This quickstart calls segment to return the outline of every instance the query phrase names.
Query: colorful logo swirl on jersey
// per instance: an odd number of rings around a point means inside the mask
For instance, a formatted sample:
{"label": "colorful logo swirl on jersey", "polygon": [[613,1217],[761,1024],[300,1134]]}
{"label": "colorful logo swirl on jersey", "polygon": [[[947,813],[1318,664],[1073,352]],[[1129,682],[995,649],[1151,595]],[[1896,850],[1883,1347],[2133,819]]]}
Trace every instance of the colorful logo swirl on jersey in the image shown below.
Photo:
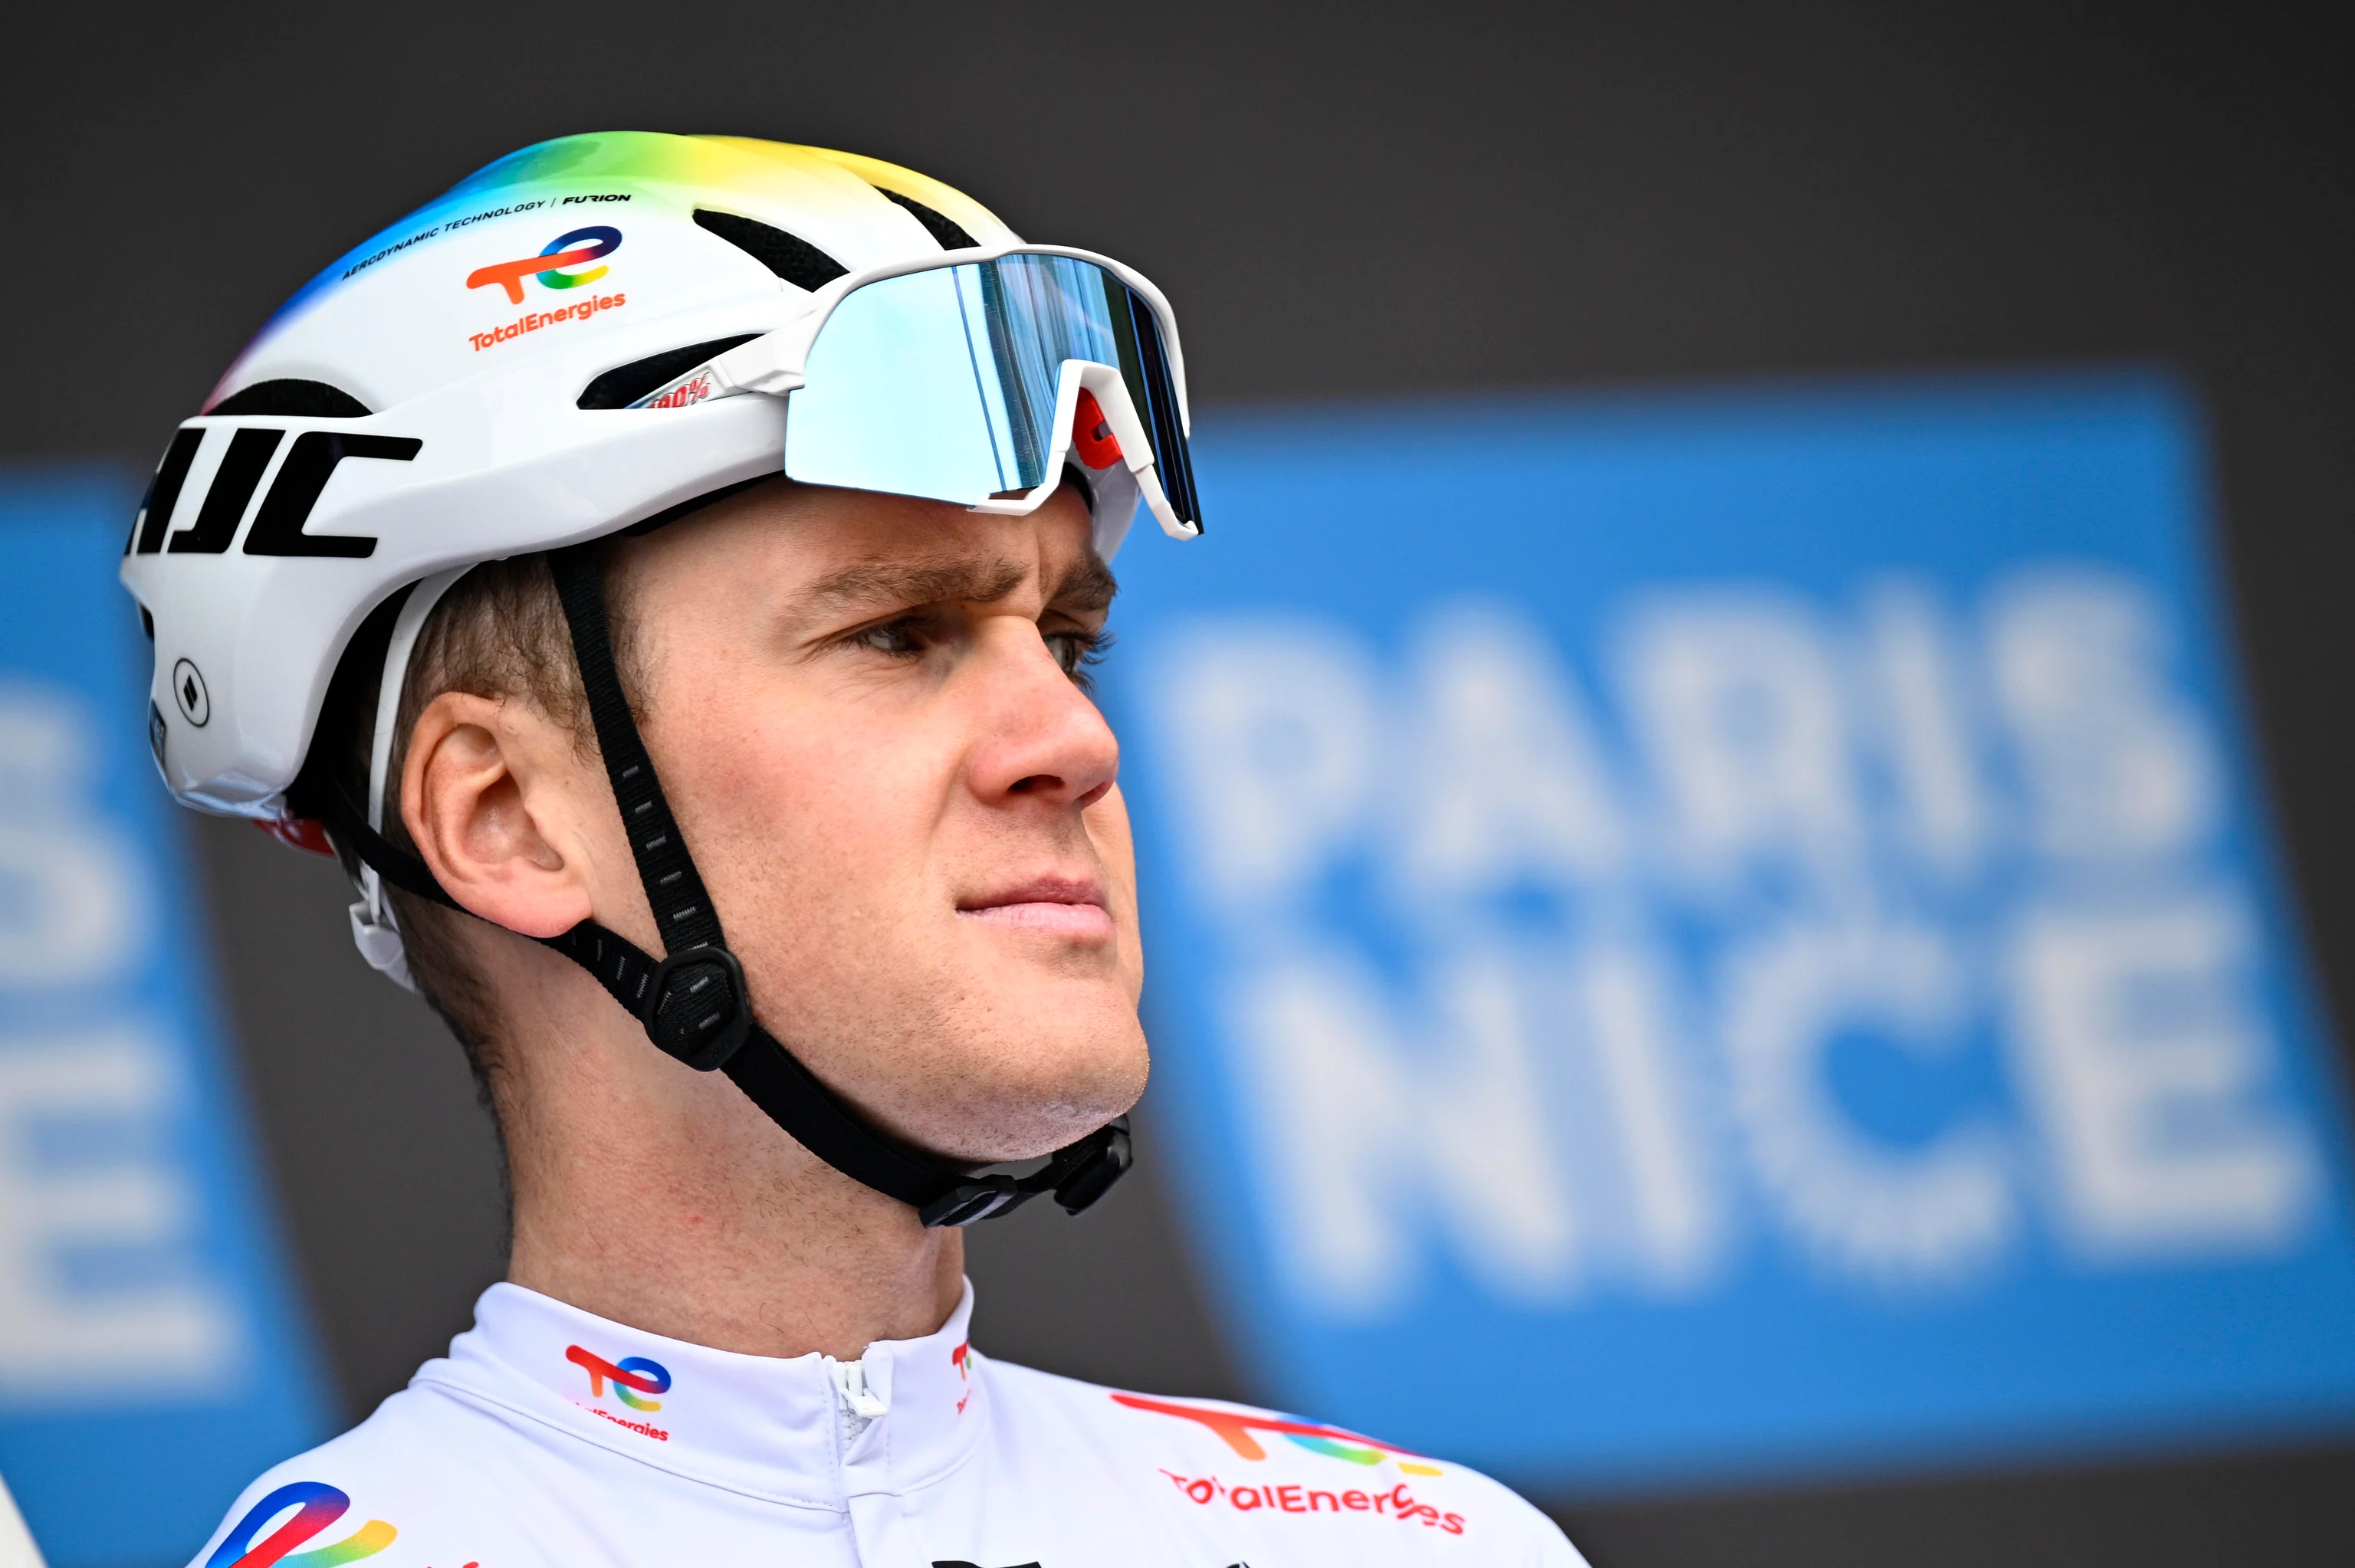
{"label": "colorful logo swirl on jersey", "polygon": [[605,277],[611,269],[602,265],[575,273],[557,270],[598,259],[616,249],[622,242],[621,231],[609,226],[591,226],[568,232],[549,243],[539,255],[478,268],[466,277],[467,289],[496,284],[504,288],[510,303],[524,302],[523,279],[534,275],[548,288],[562,290],[584,286]]}
{"label": "colorful logo swirl on jersey", "polygon": [[1243,1412],[1195,1406],[1118,1393],[1110,1397],[1127,1407],[1193,1420],[1213,1431],[1243,1460],[1265,1460],[1268,1453],[1253,1434],[1264,1432],[1282,1436],[1296,1446],[1321,1455],[1363,1466],[1376,1466],[1388,1457],[1402,1473],[1435,1477],[1445,1472],[1409,1451],[1336,1427]]}
{"label": "colorful logo swirl on jersey", "polygon": [[[300,1552],[293,1550],[326,1530],[348,1510],[351,1501],[344,1491],[320,1482],[293,1482],[270,1492],[250,1510],[207,1560],[206,1568],[269,1568],[282,1563],[287,1568],[334,1568],[379,1553],[397,1538],[397,1529],[386,1521],[372,1519],[342,1542]],[[289,1508],[299,1506],[299,1511],[258,1542],[254,1538],[263,1526]]]}
{"label": "colorful logo swirl on jersey", "polygon": [[645,1413],[661,1409],[659,1400],[637,1396],[665,1394],[672,1386],[671,1374],[659,1363],[643,1357],[628,1357],[612,1363],[577,1345],[568,1347],[565,1357],[589,1372],[592,1396],[602,1398],[608,1380],[613,1383],[615,1394],[629,1407]]}

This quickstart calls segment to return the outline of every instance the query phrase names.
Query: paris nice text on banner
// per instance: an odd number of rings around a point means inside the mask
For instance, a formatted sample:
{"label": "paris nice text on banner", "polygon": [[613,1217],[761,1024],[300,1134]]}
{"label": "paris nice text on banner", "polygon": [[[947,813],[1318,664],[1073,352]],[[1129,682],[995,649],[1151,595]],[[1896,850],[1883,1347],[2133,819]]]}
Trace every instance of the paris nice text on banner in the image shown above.
{"label": "paris nice text on banner", "polygon": [[[1605,405],[1524,404],[1266,416],[1210,428],[1201,443],[1219,531],[1130,575],[1111,699],[1125,726],[1156,959],[1152,1004],[1187,1166],[1238,1331],[1288,1400],[1359,1426],[1551,1483],[1865,1463],[2344,1418],[2355,1401],[2350,1223],[2335,1077],[2286,915],[2209,574],[2196,424],[2166,382],[2105,378]],[[1467,1404],[1467,1354],[1501,1372]]]}

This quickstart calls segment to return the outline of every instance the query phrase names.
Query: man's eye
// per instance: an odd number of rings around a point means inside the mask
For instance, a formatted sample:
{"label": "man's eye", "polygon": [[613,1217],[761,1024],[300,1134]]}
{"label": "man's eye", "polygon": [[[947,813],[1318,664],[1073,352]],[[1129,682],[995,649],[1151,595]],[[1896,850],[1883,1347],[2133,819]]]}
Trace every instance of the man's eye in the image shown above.
{"label": "man's eye", "polygon": [[922,652],[921,624],[913,619],[903,619],[870,627],[854,634],[851,640],[854,644],[897,657],[912,656]]}
{"label": "man's eye", "polygon": [[1110,650],[1114,638],[1108,631],[1061,631],[1046,634],[1045,640],[1058,662],[1082,690],[1093,691],[1093,681],[1087,672],[1088,667],[1100,663]]}

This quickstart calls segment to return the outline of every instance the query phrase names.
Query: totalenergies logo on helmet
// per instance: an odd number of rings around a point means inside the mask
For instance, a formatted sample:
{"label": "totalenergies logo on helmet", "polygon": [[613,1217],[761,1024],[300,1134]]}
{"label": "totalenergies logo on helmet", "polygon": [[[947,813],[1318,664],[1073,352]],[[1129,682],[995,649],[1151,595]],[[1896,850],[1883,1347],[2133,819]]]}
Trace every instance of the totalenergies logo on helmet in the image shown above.
{"label": "totalenergies logo on helmet", "polygon": [[671,1373],[659,1363],[644,1357],[626,1357],[617,1363],[608,1361],[576,1344],[567,1348],[566,1358],[589,1372],[592,1397],[603,1398],[606,1382],[611,1382],[615,1394],[630,1408],[646,1413],[661,1409],[659,1400],[639,1396],[665,1394],[672,1386]]}
{"label": "totalenergies logo on helmet", "polygon": [[561,291],[589,285],[607,276],[610,268],[601,265],[573,273],[560,270],[610,255],[623,242],[620,229],[607,226],[591,226],[570,231],[549,243],[538,255],[480,267],[469,274],[465,283],[469,290],[496,284],[505,289],[509,303],[520,304],[525,301],[524,279],[535,275],[543,286]]}
{"label": "totalenergies logo on helmet", "polygon": [[[385,1520],[370,1520],[344,1540],[290,1557],[295,1549],[329,1528],[349,1510],[351,1500],[342,1489],[323,1483],[304,1481],[282,1486],[261,1499],[226,1536],[207,1561],[206,1568],[268,1568],[285,1560],[304,1568],[333,1568],[377,1554],[395,1540],[399,1531]],[[255,1539],[262,1528],[292,1507],[300,1510],[261,1541]]]}

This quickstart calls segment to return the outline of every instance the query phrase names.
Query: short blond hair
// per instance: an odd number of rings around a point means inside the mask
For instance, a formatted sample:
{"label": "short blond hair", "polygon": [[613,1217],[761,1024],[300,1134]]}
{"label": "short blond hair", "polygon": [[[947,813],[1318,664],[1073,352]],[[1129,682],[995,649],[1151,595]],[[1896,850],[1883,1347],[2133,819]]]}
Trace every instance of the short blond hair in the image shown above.
{"label": "short blond hair", "polygon": [[[450,691],[526,703],[571,734],[584,760],[598,756],[591,712],[547,555],[535,554],[480,564],[452,586],[428,617],[409,658],[388,770],[382,835],[394,848],[416,853],[395,798],[415,723],[433,699]],[[505,1075],[506,1023],[493,989],[458,933],[473,916],[388,885],[410,969],[420,993],[449,1027],[464,1051],[485,1102],[496,1113]],[[337,789],[346,800],[364,803],[376,707],[392,605],[387,605],[356,638],[332,683],[304,774],[317,786]],[[627,688],[636,688],[631,622],[619,601],[610,556],[603,572],[616,660]],[[349,846],[337,845],[348,872],[359,867]]]}

